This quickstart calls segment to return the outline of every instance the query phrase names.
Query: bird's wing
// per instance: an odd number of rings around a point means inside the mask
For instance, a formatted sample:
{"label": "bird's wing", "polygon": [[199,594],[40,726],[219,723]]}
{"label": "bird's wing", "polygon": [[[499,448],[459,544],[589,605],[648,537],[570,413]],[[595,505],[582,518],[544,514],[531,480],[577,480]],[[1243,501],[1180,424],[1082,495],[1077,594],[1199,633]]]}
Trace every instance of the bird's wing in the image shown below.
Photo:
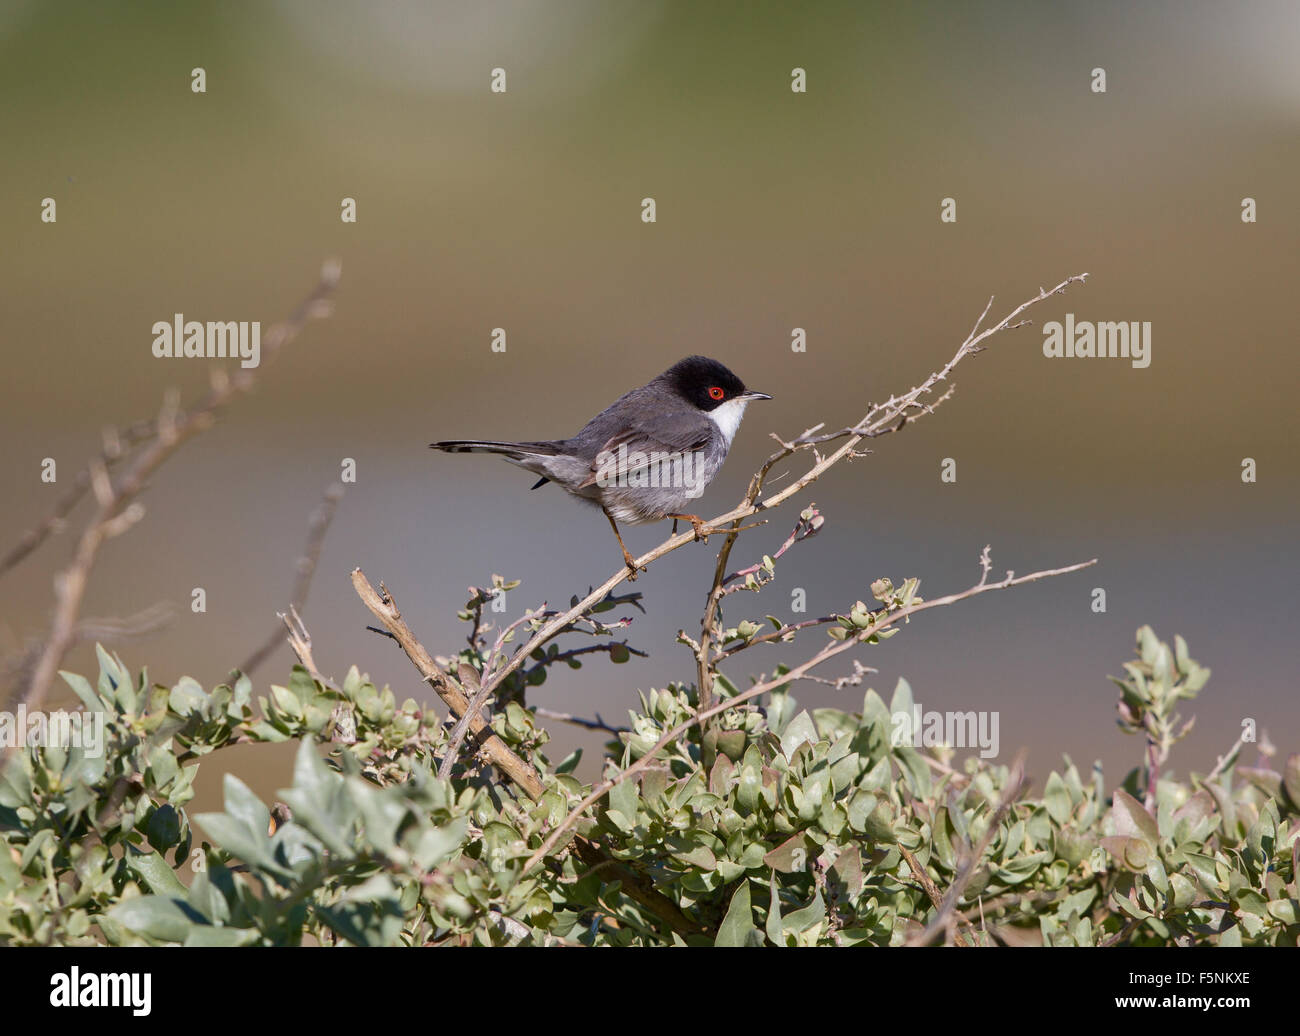
{"label": "bird's wing", "polygon": [[711,429],[706,425],[702,428],[698,411],[683,409],[657,412],[639,417],[627,428],[608,439],[593,460],[589,475],[578,488],[591,486],[601,479],[622,479],[632,472],[648,466],[652,455],[681,455],[693,453],[707,444]]}

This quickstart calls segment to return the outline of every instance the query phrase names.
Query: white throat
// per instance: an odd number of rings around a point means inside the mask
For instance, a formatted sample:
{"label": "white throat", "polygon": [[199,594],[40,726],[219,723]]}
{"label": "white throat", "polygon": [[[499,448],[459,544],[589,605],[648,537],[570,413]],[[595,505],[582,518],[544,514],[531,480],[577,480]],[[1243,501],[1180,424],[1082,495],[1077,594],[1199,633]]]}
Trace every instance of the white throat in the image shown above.
{"label": "white throat", "polygon": [[708,418],[713,422],[721,434],[728,449],[742,421],[746,407],[751,400],[740,398],[735,398],[723,403],[707,413]]}

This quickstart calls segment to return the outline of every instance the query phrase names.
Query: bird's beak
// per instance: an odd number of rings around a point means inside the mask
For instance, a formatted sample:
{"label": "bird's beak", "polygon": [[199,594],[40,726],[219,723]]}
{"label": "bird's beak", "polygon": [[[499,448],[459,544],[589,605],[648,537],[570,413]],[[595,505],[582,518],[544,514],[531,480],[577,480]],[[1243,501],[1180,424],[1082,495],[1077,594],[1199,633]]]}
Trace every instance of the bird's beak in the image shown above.
{"label": "bird's beak", "polygon": [[765,393],[753,391],[747,391],[738,398],[748,401],[755,400],[769,400],[773,398]]}

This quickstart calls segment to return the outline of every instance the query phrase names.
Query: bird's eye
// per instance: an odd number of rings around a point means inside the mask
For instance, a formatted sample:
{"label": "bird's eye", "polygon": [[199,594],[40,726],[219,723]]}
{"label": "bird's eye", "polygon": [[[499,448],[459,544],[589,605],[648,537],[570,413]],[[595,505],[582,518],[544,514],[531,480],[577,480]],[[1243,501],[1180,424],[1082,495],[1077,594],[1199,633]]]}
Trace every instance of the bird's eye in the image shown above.
{"label": "bird's eye", "polygon": [[709,396],[714,400],[722,400],[725,394],[724,390],[718,386],[713,386],[708,389]]}

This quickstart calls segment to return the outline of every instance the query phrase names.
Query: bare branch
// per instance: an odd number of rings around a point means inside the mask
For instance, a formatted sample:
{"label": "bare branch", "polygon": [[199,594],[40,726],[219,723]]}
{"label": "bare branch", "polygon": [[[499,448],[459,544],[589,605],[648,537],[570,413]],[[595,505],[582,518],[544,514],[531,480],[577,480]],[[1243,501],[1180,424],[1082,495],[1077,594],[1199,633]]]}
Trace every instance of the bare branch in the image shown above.
{"label": "bare branch", "polygon": [[1214,780],[1228,768],[1235,763],[1247,741],[1247,732],[1243,731],[1228,752],[1219,757],[1214,768],[1205,779],[1206,783]]}
{"label": "bare branch", "polygon": [[[331,685],[331,681],[322,676],[313,658],[310,635],[296,607],[291,604],[289,614],[279,613],[278,617],[288,631],[287,641],[302,665],[315,680],[325,686]],[[246,668],[243,672],[247,674]]]}
{"label": "bare branch", "polygon": [[550,655],[524,671],[523,676],[525,683],[531,675],[552,665],[583,655],[597,653],[613,654],[617,649],[622,649],[629,655],[645,658],[649,656],[647,652],[632,647],[625,641],[612,641],[594,644],[579,648],[558,652],[554,655]]}
{"label": "bare branch", "polygon": [[[84,496],[91,483],[92,466],[88,466],[75,477],[70,487],[55,505],[50,514],[25,534],[0,562],[0,576],[4,575],[37,549],[49,537],[63,530],[66,518]],[[107,470],[117,464],[135,445],[156,435],[156,422],[152,419],[137,422],[124,430],[109,428],[103,432],[104,445],[96,461]]]}
{"label": "bare branch", "polygon": [[[78,620],[70,646],[98,642],[114,644],[156,632],[167,627],[174,618],[175,610],[170,603],[158,602],[130,616],[89,618]],[[6,660],[3,669],[3,683],[8,686],[23,686],[29,682],[36,663],[44,651],[44,642],[34,637],[27,647],[11,659]]]}
{"label": "bare branch", "polygon": [[538,707],[533,710],[538,717],[571,724],[590,730],[607,732],[613,735],[630,732],[630,727],[615,727],[605,722],[598,712],[592,720],[544,708]]}
{"label": "bare branch", "polygon": [[[105,464],[91,464],[89,482],[97,491],[97,509],[82,533],[69,566],[55,577],[56,605],[52,626],[23,697],[29,708],[39,708],[48,692],[59,665],[75,639],[77,620],[90,573],[103,542],[123,527],[119,520],[146,486],[148,479],[185,441],[209,427],[225,406],[250,389],[255,380],[255,368],[239,368],[235,374],[219,379],[194,411],[177,413],[174,393],[167,396],[156,420],[157,435],[141,448],[120,478],[110,482]],[[283,345],[295,337],[308,320],[324,312],[339,280],[339,265],[331,262],[324,267],[316,287],[287,319],[271,327],[263,338],[262,361],[272,362]]]}
{"label": "bare branch", "polygon": [[[326,490],[322,500],[310,516],[307,539],[303,551],[295,563],[296,573],[289,604],[289,610],[301,627],[298,615],[304,608],[321,552],[326,534],[333,519],[338,504],[345,492],[344,483],[336,482]],[[277,627],[240,667],[241,673],[250,674],[281,644],[282,632]],[[289,625],[283,613],[277,613],[279,620]],[[291,625],[289,643],[293,647],[293,629]]]}
{"label": "bare branch", "polygon": [[[934,907],[938,910],[942,910],[943,898],[938,887],[923,866],[906,846],[899,841],[896,846],[913,875],[924,891]],[[958,932],[953,932],[953,940],[957,946],[966,946],[966,942]]]}
{"label": "bare branch", "polygon": [[480,712],[491,694],[491,687],[484,687],[480,685],[478,673],[470,665],[462,664],[459,668],[459,675],[462,685],[474,691],[474,696],[465,712],[460,718],[453,730],[437,772],[439,779],[448,780],[471,722],[480,716]]}
{"label": "bare branch", "polygon": [[[801,515],[794,528],[778,550],[770,556],[773,561],[779,560],[794,544],[815,535],[825,523],[825,519],[817,509],[814,503],[806,510],[810,513],[807,518]],[[740,590],[747,589],[747,576],[756,575],[765,568],[764,562],[759,562],[725,576],[723,582],[724,589],[722,597]],[[742,585],[732,586],[737,580],[746,580]]]}

